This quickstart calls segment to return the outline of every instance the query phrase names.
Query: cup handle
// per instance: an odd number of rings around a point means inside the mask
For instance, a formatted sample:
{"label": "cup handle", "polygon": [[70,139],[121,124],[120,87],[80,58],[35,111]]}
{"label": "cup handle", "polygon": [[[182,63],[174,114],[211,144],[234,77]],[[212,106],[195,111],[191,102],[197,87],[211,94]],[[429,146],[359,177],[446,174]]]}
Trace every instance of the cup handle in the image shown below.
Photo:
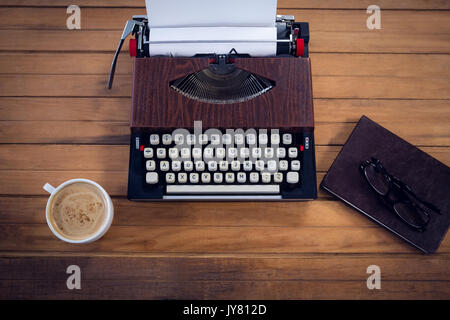
{"label": "cup handle", "polygon": [[43,187],[44,190],[51,194],[55,191],[55,188],[51,185],[48,183],[46,183]]}

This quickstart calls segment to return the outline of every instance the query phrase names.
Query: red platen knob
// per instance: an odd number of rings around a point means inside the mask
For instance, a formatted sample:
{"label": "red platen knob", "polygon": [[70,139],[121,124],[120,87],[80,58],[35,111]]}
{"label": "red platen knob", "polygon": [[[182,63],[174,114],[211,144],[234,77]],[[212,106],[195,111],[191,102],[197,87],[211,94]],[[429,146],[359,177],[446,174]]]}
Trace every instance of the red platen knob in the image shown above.
{"label": "red platen knob", "polygon": [[137,41],[138,40],[130,38],[132,39],[129,40],[129,52],[131,57],[136,57],[137,55]]}
{"label": "red platen knob", "polygon": [[300,38],[297,38],[296,43],[296,56],[301,57],[303,57],[304,53],[304,39]]}

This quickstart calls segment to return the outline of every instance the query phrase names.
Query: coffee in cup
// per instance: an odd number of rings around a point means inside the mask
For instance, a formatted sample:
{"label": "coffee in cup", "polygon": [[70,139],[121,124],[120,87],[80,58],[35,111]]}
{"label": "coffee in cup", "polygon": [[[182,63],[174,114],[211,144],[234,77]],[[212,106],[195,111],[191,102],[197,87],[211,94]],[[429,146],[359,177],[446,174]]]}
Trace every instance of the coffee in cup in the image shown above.
{"label": "coffee in cup", "polygon": [[109,227],[112,221],[113,210],[111,200],[103,188],[94,182],[86,179],[75,179],[64,183],[56,189],[47,184],[44,188],[52,194],[48,200],[46,213],[48,225],[55,235],[61,239],[68,242],[77,243],[91,242],[101,237]]}

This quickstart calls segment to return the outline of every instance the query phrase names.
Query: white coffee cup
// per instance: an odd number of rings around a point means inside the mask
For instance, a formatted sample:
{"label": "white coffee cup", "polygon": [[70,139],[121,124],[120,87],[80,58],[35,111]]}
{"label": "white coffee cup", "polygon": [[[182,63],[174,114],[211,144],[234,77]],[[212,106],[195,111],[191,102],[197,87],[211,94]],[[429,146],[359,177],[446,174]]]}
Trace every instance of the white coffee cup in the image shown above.
{"label": "white coffee cup", "polygon": [[[114,210],[111,198],[108,194],[100,185],[95,182],[91,180],[85,179],[71,179],[61,184],[55,188],[47,182],[43,187],[50,195],[46,207],[46,220],[49,227],[55,236],[64,241],[70,243],[74,243],[78,244],[85,243],[89,243],[97,240],[103,236],[107,232],[110,227],[112,223],[114,214]],[[100,227],[95,233],[88,237],[80,240],[76,240],[67,238],[59,232],[55,228],[52,223],[50,218],[52,201],[56,194],[67,186],[74,183],[78,183],[80,182],[87,183],[92,185],[100,191],[103,195],[106,202],[106,217],[103,223]]]}

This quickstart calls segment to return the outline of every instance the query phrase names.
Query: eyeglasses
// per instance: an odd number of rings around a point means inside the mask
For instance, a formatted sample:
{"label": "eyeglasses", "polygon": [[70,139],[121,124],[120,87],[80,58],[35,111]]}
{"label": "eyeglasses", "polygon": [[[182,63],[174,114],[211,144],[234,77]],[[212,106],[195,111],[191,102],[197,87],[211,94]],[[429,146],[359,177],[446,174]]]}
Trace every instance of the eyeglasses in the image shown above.
{"label": "eyeglasses", "polygon": [[440,210],[432,204],[420,199],[413,193],[411,188],[393,175],[389,174],[383,166],[380,160],[373,158],[365,161],[360,165],[361,172],[372,189],[391,210],[405,223],[416,231],[424,232],[430,220],[430,211],[441,214]]}

